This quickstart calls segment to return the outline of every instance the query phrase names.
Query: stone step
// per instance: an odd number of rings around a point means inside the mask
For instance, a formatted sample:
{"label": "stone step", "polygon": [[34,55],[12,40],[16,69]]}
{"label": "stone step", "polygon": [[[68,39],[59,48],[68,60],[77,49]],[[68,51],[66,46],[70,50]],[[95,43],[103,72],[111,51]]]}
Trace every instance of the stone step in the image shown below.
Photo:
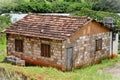
{"label": "stone step", "polygon": [[5,58],[3,62],[10,63],[14,65],[23,66],[25,66],[25,60],[21,60],[20,58],[13,56],[9,56],[5,57]]}

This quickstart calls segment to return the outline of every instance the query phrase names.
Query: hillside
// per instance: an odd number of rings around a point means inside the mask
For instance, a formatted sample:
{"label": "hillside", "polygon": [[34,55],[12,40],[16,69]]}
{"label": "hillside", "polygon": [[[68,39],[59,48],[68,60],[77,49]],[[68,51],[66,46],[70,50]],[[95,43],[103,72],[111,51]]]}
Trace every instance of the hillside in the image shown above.
{"label": "hillside", "polygon": [[0,14],[4,13],[8,13],[12,11],[12,12],[16,13],[20,12],[25,13],[31,13],[29,12],[34,13],[70,13],[74,15],[75,16],[88,16],[95,19],[101,20],[105,17],[113,17],[115,20],[115,25],[119,26],[118,25],[120,24],[119,20],[120,22],[120,17],[116,14],[114,12],[118,13],[120,11],[119,8],[120,10],[120,5],[117,3],[120,3],[120,1],[118,0],[7,0],[3,1],[5,0],[0,0]]}
{"label": "hillside", "polygon": [[22,12],[30,12],[39,13],[58,12],[62,13],[61,12],[63,13],[68,12],[79,11],[80,9],[84,7],[85,8],[87,8],[98,11],[105,11],[119,13],[120,11],[120,4],[119,6],[120,0],[0,0],[0,9],[1,13],[6,12],[14,11],[15,12],[21,11]]}

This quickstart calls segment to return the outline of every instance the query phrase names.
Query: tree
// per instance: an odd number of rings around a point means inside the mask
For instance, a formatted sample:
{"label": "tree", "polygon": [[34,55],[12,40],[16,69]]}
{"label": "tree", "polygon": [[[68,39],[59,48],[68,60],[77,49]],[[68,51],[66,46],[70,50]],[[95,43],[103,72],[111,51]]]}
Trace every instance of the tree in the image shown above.
{"label": "tree", "polygon": [[65,2],[55,1],[52,5],[52,11],[56,13],[63,13],[67,12],[67,8],[69,7],[69,3]]}
{"label": "tree", "polygon": [[95,10],[99,11],[103,11],[116,12],[120,12],[120,7],[119,3],[120,5],[120,0],[99,0],[98,2],[94,4],[92,9]]}
{"label": "tree", "polygon": [[36,2],[32,1],[34,2],[29,2],[19,3],[15,9],[16,12],[21,12],[26,13],[30,12],[35,13],[47,13],[51,12],[51,6],[52,8],[51,4],[44,2],[38,2],[34,1]]}
{"label": "tree", "polygon": [[98,2],[100,0],[86,0],[84,1],[91,2]]}
{"label": "tree", "polygon": [[72,2],[81,2],[81,0],[65,0],[63,1]]}

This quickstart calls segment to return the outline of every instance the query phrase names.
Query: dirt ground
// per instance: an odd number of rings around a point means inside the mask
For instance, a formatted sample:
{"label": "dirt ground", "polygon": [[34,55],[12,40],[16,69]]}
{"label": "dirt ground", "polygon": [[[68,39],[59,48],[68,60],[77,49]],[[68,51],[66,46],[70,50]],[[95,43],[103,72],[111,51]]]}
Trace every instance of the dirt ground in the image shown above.
{"label": "dirt ground", "polygon": [[98,71],[98,72],[102,73],[106,73],[116,77],[119,77],[120,79],[120,62],[119,62],[114,66],[108,67]]}

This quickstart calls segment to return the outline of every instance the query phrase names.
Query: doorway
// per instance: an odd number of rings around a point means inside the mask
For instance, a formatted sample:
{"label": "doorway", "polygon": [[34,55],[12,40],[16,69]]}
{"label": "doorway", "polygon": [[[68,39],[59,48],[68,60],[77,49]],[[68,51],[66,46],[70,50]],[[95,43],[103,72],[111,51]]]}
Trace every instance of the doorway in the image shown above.
{"label": "doorway", "polygon": [[67,57],[66,66],[68,71],[71,70],[72,70],[72,66],[73,58],[73,48],[71,47],[69,48],[67,48]]}

